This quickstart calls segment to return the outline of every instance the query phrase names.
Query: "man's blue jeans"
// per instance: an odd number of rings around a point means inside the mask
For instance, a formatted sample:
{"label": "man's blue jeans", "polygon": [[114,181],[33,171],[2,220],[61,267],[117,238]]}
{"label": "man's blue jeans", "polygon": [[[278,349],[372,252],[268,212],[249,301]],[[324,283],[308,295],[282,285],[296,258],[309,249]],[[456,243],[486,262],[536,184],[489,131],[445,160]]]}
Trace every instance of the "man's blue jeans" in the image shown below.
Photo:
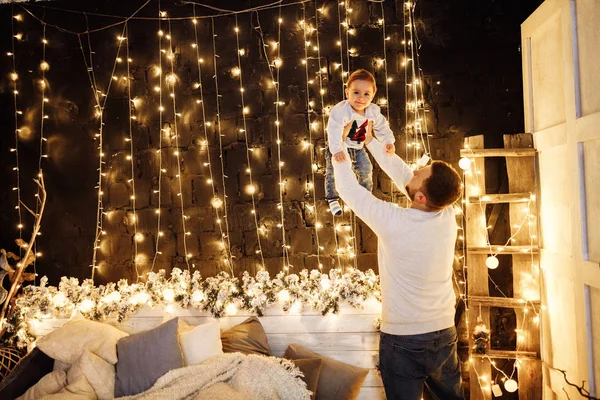
{"label": "man's blue jeans", "polygon": [[[364,147],[361,149],[348,148],[348,153],[352,162],[353,169],[357,175],[359,184],[367,189],[367,190],[372,191],[373,187],[373,180],[372,175],[373,167],[368,155],[367,151]],[[339,198],[339,195],[335,187],[334,171],[332,161],[332,155],[328,147],[326,153],[326,164],[325,187],[325,196],[327,200],[335,200]]]}
{"label": "man's blue jeans", "polygon": [[421,400],[425,383],[435,399],[446,400],[464,399],[463,386],[459,360],[457,354],[457,335],[455,327],[423,334],[411,335],[392,335],[381,332],[379,355],[380,359],[379,368],[383,379],[387,400]]}

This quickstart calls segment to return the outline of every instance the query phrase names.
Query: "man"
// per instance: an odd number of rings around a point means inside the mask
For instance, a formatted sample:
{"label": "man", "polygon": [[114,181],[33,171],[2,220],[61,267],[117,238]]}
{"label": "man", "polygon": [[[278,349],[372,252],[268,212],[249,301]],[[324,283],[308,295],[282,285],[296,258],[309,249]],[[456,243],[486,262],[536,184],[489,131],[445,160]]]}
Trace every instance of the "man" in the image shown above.
{"label": "man", "polygon": [[[388,202],[377,199],[373,194],[359,185],[347,156],[345,161],[334,163],[336,188],[344,202],[378,235],[378,260],[382,298],[382,319],[380,345],[380,367],[387,399],[421,400],[425,383],[435,396],[442,400],[464,399],[460,367],[457,355],[457,334],[454,326],[455,298],[452,283],[452,268],[457,231],[453,204],[461,195],[461,179],[457,172],[445,162],[437,161],[413,172],[397,155],[386,154],[384,146],[372,137],[372,132],[369,128],[365,144],[381,167],[400,188],[405,187],[411,201],[409,208],[402,208]],[[345,132],[349,131],[351,125],[347,124]]]}

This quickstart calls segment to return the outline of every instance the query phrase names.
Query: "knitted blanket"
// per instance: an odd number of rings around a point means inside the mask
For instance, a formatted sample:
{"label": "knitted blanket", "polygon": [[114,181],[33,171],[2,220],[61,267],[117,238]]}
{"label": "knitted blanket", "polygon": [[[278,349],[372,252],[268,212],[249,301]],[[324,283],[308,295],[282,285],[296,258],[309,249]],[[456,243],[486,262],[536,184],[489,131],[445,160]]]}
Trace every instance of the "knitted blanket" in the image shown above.
{"label": "knitted blanket", "polygon": [[264,400],[270,399],[297,400],[309,400],[311,392],[306,388],[306,384],[300,379],[302,373],[289,361],[272,357],[268,357],[257,355],[245,355],[238,353],[227,353],[212,358],[198,365],[175,369],[160,377],[150,389],[144,392],[133,396],[121,397],[120,400],[160,400],[164,399],[181,400]]}

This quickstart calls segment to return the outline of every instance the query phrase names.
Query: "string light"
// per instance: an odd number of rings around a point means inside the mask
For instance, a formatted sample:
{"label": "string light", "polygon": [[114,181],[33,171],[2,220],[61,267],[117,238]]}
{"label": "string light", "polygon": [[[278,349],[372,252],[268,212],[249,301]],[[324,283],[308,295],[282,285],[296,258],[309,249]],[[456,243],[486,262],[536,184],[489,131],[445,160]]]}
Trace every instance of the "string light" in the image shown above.
{"label": "string light", "polygon": [[[46,24],[42,24],[42,59],[40,63],[41,78],[39,82],[40,92],[41,90],[40,123],[40,136],[39,147],[38,170],[38,176],[43,175],[42,159],[48,158],[46,146],[43,144],[47,141],[44,130],[45,126],[45,121],[50,118],[46,113],[46,106],[47,102],[46,91],[48,88],[46,77],[46,72],[49,68],[49,65],[46,60],[46,46],[48,42],[46,38]],[[37,187],[36,200],[35,215],[39,215],[40,203],[40,186]],[[37,262],[34,258],[33,264],[34,274],[36,274]],[[38,243],[37,240],[34,244],[34,253],[37,253]]]}
{"label": "string light", "polygon": [[[12,71],[10,75],[13,87],[14,117],[15,141],[14,148],[9,150],[15,153],[15,167],[12,168],[15,171],[16,185],[13,189],[16,193],[16,204],[15,209],[17,210],[18,220],[17,226],[19,233],[19,239],[22,240],[23,220],[21,210],[21,196],[20,175],[19,152],[19,135],[22,131],[19,127],[19,119],[20,111],[18,107],[18,75],[16,71],[15,27],[15,21],[22,22],[22,16],[14,14],[15,3],[11,3],[12,9],[11,30],[12,34],[11,43],[11,52],[7,54],[11,57],[12,65]],[[22,257],[22,249],[19,245],[19,256]]]}
{"label": "string light", "polygon": [[[304,147],[307,148],[310,153],[311,177],[310,183],[315,183],[315,171],[312,167],[315,163],[315,152],[313,142],[312,131],[311,124],[312,126],[311,117],[313,111],[311,107],[309,83],[309,63],[308,50],[309,46],[308,37],[309,32],[306,31],[310,29],[307,23],[302,24],[304,41],[305,42],[304,51],[305,58],[304,59],[306,83],[305,88],[305,96],[307,104],[307,128],[309,138]],[[315,233],[317,260],[319,266],[322,266],[320,255],[319,229],[322,225],[319,221],[318,214],[315,209],[314,215],[315,221],[314,227]],[[308,191],[311,196],[313,204],[316,205],[316,193],[313,184],[311,188],[307,186]],[[303,21],[306,21],[307,17],[306,10],[306,5],[302,3]],[[318,20],[315,14],[315,24],[318,25]],[[319,71],[320,69],[320,53],[318,53],[319,64]],[[320,87],[322,86],[321,79],[319,79]]]}
{"label": "string light", "polygon": [[[166,38],[169,46],[169,50],[167,53],[167,58],[170,65],[170,74],[166,78],[166,82],[172,99],[173,115],[173,122],[172,126],[173,132],[172,136],[175,140],[175,148],[178,149],[180,148],[178,131],[179,119],[181,115],[177,110],[176,96],[177,78],[175,72],[173,48],[173,37],[171,24],[171,20],[169,18],[168,23],[169,34]],[[174,154],[176,156],[177,168],[177,172],[176,177],[178,181],[178,188],[179,192],[178,194],[181,211],[182,231],[183,233],[182,238],[185,262],[189,272],[190,268],[190,259],[193,255],[188,251],[187,240],[188,232],[186,228],[186,218],[184,206],[184,201],[183,188],[181,176],[181,160],[179,151],[175,151]]]}
{"label": "string light", "polygon": [[259,228],[258,217],[256,210],[256,206],[255,197],[256,187],[254,186],[251,165],[251,160],[250,158],[251,152],[248,139],[247,127],[246,120],[247,108],[244,101],[244,93],[242,69],[240,49],[239,35],[238,18],[236,13],[235,18],[235,30],[237,52],[236,50],[238,66],[236,70],[240,72],[236,74],[233,74],[239,78],[241,104],[242,112],[243,130],[246,148],[247,172],[249,176],[249,181],[250,183],[247,190],[251,197],[252,207],[252,212],[257,234],[257,242],[258,248],[257,253],[260,256],[262,269],[265,269],[265,265]]}
{"label": "string light", "polygon": [[[134,148],[133,131],[133,122],[136,118],[135,111],[135,105],[132,100],[131,91],[131,85],[130,66],[131,60],[129,52],[129,41],[124,39],[129,36],[129,28],[127,23],[125,23],[125,36],[118,37],[119,42],[126,41],[125,49],[126,55],[126,66],[127,70],[126,77],[126,82],[127,98],[129,118],[129,134],[128,138],[129,146],[129,154],[127,157],[130,161],[130,171],[131,177],[129,180],[131,187],[131,197],[130,195],[133,216],[132,223],[133,224],[134,238],[138,239],[137,225],[138,221],[135,217],[137,215],[136,204],[135,175],[135,165],[134,156],[135,152]],[[139,269],[142,259],[138,255],[138,248],[137,244],[139,240],[133,240],[134,256],[133,263],[135,267],[136,280],[139,279],[140,274]]]}
{"label": "string light", "polygon": [[[227,239],[227,247],[222,240],[223,247],[228,251],[227,256],[224,260],[224,262],[229,269],[232,275],[233,275],[234,268],[233,257],[230,251],[231,247],[229,231],[228,214],[227,199],[225,179],[226,178],[223,157],[222,133],[221,129],[220,106],[219,95],[218,80],[217,59],[216,44],[215,39],[216,35],[214,25],[214,18],[211,18],[213,53],[214,79],[216,94],[216,97],[217,132],[219,140],[219,146],[221,169],[222,172],[221,177],[223,192],[224,214],[226,233],[221,234],[222,239]],[[220,218],[216,221],[219,222]]]}
{"label": "string light", "polygon": [[[265,41],[260,21],[257,19],[258,24],[255,28],[261,38],[263,53],[265,57],[275,92],[276,96],[275,109],[275,120],[276,136],[277,154],[279,202],[277,206],[280,212],[280,221],[275,225],[281,229],[282,241],[282,270],[287,273],[290,267],[289,258],[289,247],[287,243],[285,227],[284,206],[284,201],[283,196],[285,184],[283,180],[282,173],[281,144],[281,123],[279,119],[279,110],[281,102],[280,97],[280,87],[279,83],[280,75],[280,68],[276,66],[274,62],[270,62],[270,58],[266,49],[268,46]],[[276,54],[274,60],[278,59],[281,60],[281,46],[277,46],[274,50]],[[277,42],[281,44],[281,22],[277,26]],[[278,21],[281,20],[281,7],[279,7]]]}
{"label": "string light", "polygon": [[[211,122],[206,120],[206,113],[204,97],[204,90],[202,74],[202,66],[204,62],[204,58],[200,57],[199,48],[197,24],[193,22],[196,20],[196,10],[195,5],[193,6],[194,18],[192,21],[194,25],[195,44],[197,65],[198,69],[198,81],[193,88],[199,90],[200,98],[200,103],[201,109],[203,132],[204,136],[202,142],[202,147],[204,147],[206,151],[206,161],[205,166],[207,166],[209,171],[209,176],[208,183],[211,187],[213,198],[218,198],[217,191],[213,174],[213,166],[211,161],[209,144],[208,139],[208,133],[207,129],[212,126]],[[226,251],[226,260],[231,260],[231,251],[229,246],[225,244],[225,239],[229,236],[223,231],[223,227],[221,223],[220,207],[213,207],[215,214],[215,222],[220,234],[220,241],[221,247]],[[233,264],[226,262],[227,266]],[[218,94],[218,86],[216,90]]]}
{"label": "string light", "polygon": [[158,108],[159,123],[158,127],[159,131],[159,144],[158,149],[156,152],[158,160],[158,189],[156,193],[157,197],[157,207],[156,211],[157,219],[157,233],[155,239],[155,250],[150,271],[153,272],[158,257],[161,253],[159,244],[162,236],[161,223],[162,190],[163,169],[162,166],[163,130],[163,115],[164,109],[163,104],[163,100],[162,53],[162,40],[163,34],[161,22],[160,0],[158,2],[158,16],[159,14],[157,35],[158,37],[158,68],[156,72],[158,79],[158,85],[156,86],[159,98],[159,110]]}

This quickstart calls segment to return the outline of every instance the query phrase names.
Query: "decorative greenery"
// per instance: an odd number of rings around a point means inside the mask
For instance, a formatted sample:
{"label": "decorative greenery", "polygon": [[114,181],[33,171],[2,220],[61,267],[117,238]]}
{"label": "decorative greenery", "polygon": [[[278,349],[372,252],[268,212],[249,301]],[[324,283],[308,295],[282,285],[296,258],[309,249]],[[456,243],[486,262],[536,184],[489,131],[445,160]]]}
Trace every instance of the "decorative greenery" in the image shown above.
{"label": "decorative greenery", "polygon": [[259,271],[254,278],[245,271],[241,278],[231,277],[225,272],[203,279],[198,271],[191,273],[174,268],[168,279],[164,270],[154,273],[149,273],[146,282],[129,284],[126,280],[95,287],[91,278],[79,283],[79,279],[63,277],[57,287],[47,286],[48,277],[41,278],[39,286],[28,286],[23,289],[23,293],[16,301],[14,311],[10,319],[3,323],[7,333],[5,342],[21,347],[27,346],[35,341],[35,334],[30,330],[31,325],[44,319],[53,317],[69,318],[75,310],[93,321],[115,318],[120,322],[144,306],[154,307],[177,306],[185,308],[191,307],[211,313],[216,318],[234,314],[243,310],[262,316],[268,307],[278,302],[282,304],[285,311],[315,310],[324,315],[338,312],[341,302],[345,301],[355,308],[362,309],[365,302],[370,298],[380,301],[379,277],[371,270],[364,272],[354,269],[342,274],[339,270],[331,270],[328,275],[316,270],[303,270],[297,275],[280,272],[272,280],[267,271]]}
{"label": "decorative greenery", "polygon": [[490,331],[479,317],[476,325],[473,332],[473,337],[474,343],[472,351],[476,354],[486,354],[489,341],[490,337]]}

